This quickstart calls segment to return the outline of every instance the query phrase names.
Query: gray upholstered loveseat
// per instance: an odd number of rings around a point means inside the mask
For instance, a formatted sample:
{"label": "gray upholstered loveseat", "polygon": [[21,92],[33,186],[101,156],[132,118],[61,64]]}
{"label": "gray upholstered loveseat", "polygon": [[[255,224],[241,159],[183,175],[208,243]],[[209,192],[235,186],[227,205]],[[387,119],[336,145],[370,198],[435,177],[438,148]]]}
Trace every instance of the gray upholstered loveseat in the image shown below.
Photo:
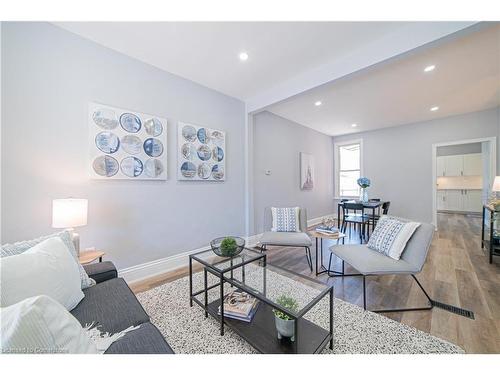
{"label": "gray upholstered loveseat", "polygon": [[112,262],[103,262],[84,266],[88,275],[96,281],[96,285],[84,290],[85,297],[70,313],[84,326],[91,323],[96,322],[101,326],[99,330],[111,333],[119,332],[131,326],[141,325],[139,329],[129,332],[122,338],[111,345],[104,354],[173,354],[173,351],[157,328],[150,322],[150,318],[126,283],[124,279],[118,277],[116,269]]}

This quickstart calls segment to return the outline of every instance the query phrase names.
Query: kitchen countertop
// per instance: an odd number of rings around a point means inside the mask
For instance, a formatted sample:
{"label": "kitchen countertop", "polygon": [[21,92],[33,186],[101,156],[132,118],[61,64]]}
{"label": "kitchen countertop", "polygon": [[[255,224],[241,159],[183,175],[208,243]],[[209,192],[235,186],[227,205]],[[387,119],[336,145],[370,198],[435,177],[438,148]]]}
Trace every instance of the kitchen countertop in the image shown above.
{"label": "kitchen countertop", "polygon": [[463,188],[458,187],[450,188],[439,188],[438,186],[437,190],[439,191],[440,190],[477,190],[481,191],[483,189],[481,188],[465,188],[461,187]]}

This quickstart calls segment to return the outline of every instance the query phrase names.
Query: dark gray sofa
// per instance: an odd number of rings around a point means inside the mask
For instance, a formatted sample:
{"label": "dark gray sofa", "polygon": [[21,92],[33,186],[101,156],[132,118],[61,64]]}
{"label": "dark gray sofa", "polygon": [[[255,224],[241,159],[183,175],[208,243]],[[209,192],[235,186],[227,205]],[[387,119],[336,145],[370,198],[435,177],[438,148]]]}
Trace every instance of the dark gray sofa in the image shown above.
{"label": "dark gray sofa", "polygon": [[123,330],[131,326],[140,326],[140,328],[128,333],[109,347],[105,354],[173,354],[173,351],[157,328],[151,322],[144,309],[126,283],[124,279],[118,277],[117,271],[112,262],[103,262],[84,266],[87,273],[98,284],[84,290],[85,297],[70,313],[84,326],[93,322],[97,322],[101,331],[115,333]]}

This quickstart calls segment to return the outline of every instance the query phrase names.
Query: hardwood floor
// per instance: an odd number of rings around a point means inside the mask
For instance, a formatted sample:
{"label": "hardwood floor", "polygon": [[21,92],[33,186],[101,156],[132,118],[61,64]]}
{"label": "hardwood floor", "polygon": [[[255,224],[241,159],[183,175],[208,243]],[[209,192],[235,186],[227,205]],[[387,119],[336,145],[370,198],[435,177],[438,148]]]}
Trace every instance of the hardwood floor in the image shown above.
{"label": "hardwood floor", "polygon": [[[497,257],[490,266],[486,253],[480,248],[480,217],[451,214],[438,214],[438,230],[435,235],[424,269],[417,277],[431,297],[442,302],[462,307],[475,313],[475,321],[437,308],[427,311],[423,311],[383,314],[388,317],[459,345],[468,353],[500,353],[500,263]],[[369,309],[424,306],[426,302],[425,297],[410,276],[395,276],[367,277],[367,304]],[[315,277],[309,270],[303,248],[274,248],[268,249],[268,261],[308,276]],[[331,278],[324,274],[316,278],[322,282],[335,285],[335,297],[362,306],[362,279],[357,277]],[[134,292],[140,292],[187,275],[187,268],[146,280],[131,286]],[[335,242],[324,240],[324,264],[328,264],[329,251],[327,249]],[[359,238],[354,232],[351,239],[347,238],[346,242],[359,242]],[[340,261],[336,260],[334,267],[340,268]],[[346,272],[355,271],[346,264]],[[314,262],[314,244],[312,249]]]}

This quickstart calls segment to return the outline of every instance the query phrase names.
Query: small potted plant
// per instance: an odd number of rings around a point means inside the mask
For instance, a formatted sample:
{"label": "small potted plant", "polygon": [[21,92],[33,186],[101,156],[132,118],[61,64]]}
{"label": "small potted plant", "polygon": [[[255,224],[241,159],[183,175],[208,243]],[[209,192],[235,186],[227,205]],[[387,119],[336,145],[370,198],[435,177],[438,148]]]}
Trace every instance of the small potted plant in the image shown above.
{"label": "small potted plant", "polygon": [[229,237],[223,237],[217,238],[211,241],[210,245],[211,245],[213,251],[218,255],[224,257],[233,257],[239,254],[243,250],[245,243],[244,239],[237,237],[227,236]]}
{"label": "small potted plant", "polygon": [[363,202],[368,202],[368,193],[366,189],[371,185],[371,181],[369,179],[365,177],[362,177],[357,180],[358,187],[359,185],[361,188],[360,196],[360,200]]}
{"label": "small potted plant", "polygon": [[[291,317],[285,313],[274,308],[273,310],[275,317],[275,324],[276,326],[278,339],[281,339],[283,337],[289,337],[293,343],[295,340],[295,328],[294,326],[295,322],[293,317]],[[285,295],[282,295],[276,300],[277,304],[290,311],[295,313],[298,311],[299,305],[297,301],[293,298]]]}

